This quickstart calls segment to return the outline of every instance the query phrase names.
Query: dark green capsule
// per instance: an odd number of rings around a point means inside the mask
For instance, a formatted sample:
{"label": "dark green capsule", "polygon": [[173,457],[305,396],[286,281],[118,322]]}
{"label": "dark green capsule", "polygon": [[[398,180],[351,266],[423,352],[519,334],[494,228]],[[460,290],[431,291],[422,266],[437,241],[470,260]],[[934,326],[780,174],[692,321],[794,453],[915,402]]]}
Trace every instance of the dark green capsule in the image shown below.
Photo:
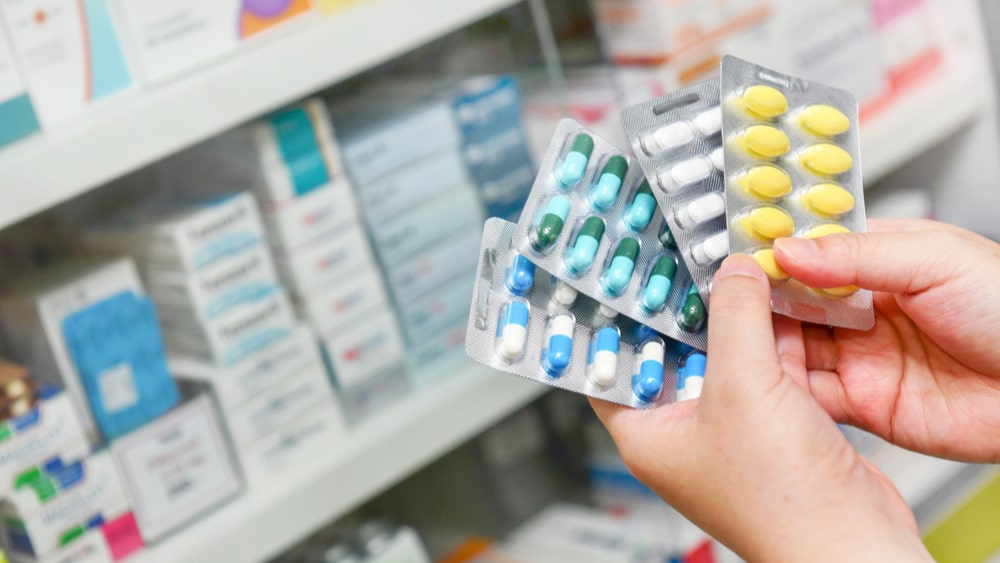
{"label": "dark green capsule", "polygon": [[659,239],[664,248],[674,250],[678,249],[677,243],[668,224],[664,221],[664,227]]}
{"label": "dark green capsule", "polygon": [[672,282],[675,277],[677,269],[677,263],[671,256],[661,256],[655,264],[651,276],[662,276],[671,281]]}
{"label": "dark green capsule", "polygon": [[692,285],[677,315],[677,322],[680,327],[687,332],[692,333],[697,333],[702,331],[706,323],[707,316],[705,306],[697,290],[696,286]]}

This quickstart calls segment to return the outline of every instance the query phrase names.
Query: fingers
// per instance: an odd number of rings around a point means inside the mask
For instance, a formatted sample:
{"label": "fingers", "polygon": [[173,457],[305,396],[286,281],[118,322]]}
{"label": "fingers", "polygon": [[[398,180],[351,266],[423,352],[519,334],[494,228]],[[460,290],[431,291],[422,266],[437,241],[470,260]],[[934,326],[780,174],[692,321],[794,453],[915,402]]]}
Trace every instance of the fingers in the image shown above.
{"label": "fingers", "polygon": [[811,370],[808,374],[808,381],[810,393],[826,412],[838,423],[847,423],[853,420],[852,413],[846,390],[839,375],[835,372],[822,370]]}
{"label": "fingers", "polygon": [[801,322],[775,313],[772,317],[777,354],[783,373],[790,377],[796,384],[808,391],[808,386],[806,366],[806,349],[803,334],[804,327]]}

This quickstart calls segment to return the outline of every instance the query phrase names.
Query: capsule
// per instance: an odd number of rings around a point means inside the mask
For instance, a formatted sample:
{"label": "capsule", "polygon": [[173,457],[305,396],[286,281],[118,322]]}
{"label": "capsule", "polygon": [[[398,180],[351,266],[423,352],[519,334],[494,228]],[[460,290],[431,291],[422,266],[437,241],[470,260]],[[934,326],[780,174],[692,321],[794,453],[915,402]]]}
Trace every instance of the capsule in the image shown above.
{"label": "capsule", "polygon": [[664,222],[663,228],[660,234],[659,239],[662,246],[667,249],[676,250],[678,249],[677,243],[670,228],[668,223]]}
{"label": "capsule", "polygon": [[638,372],[633,378],[632,387],[634,394],[640,401],[647,403],[655,401],[662,389],[664,377],[664,368],[665,346],[658,340],[651,340],[642,345],[640,353],[640,364]]}
{"label": "capsule", "polygon": [[512,363],[522,357],[526,343],[529,312],[527,304],[521,301],[512,301],[505,308],[500,317],[497,333],[498,345],[498,353],[505,362]]}
{"label": "capsule", "polygon": [[571,360],[575,323],[573,317],[567,313],[553,316],[549,322],[546,337],[546,345],[541,354],[542,366],[545,372],[551,377],[556,378],[561,376],[569,366]]}
{"label": "capsule", "polygon": [[762,269],[771,281],[778,282],[787,280],[790,276],[777,263],[775,258],[773,249],[768,248],[756,251],[752,255]]}
{"label": "capsule", "polygon": [[609,295],[615,297],[620,296],[631,281],[640,248],[638,242],[631,238],[626,238],[621,241],[616,249],[611,262],[600,281],[602,289]]}
{"label": "capsule", "polygon": [[591,217],[586,220],[577,236],[573,246],[569,253],[565,258],[565,264],[572,273],[579,275],[587,271],[593,264],[597,254],[599,246],[605,231],[605,225],[599,217]]}
{"label": "capsule", "polygon": [[807,148],[800,154],[799,159],[803,166],[810,171],[821,176],[834,176],[848,172],[853,166],[853,157],[845,149],[830,143],[820,143]]}
{"label": "capsule", "polygon": [[538,226],[534,231],[530,241],[533,249],[539,252],[544,252],[555,244],[563,229],[571,207],[571,202],[568,196],[558,195],[551,199],[547,205],[542,218]]}
{"label": "capsule", "polygon": [[724,195],[718,192],[710,192],[676,208],[674,212],[674,217],[678,225],[685,230],[689,230],[724,215],[726,208],[726,201]]}
{"label": "capsule", "polygon": [[830,183],[815,185],[804,193],[801,200],[804,207],[816,214],[829,217],[840,216],[853,210],[856,204],[855,198],[849,191],[838,185]]}
{"label": "capsule", "polygon": [[707,317],[705,306],[697,290],[696,286],[692,284],[689,289],[678,312],[677,319],[678,326],[688,333],[697,333],[703,331]]}
{"label": "capsule", "polygon": [[778,238],[791,236],[795,229],[794,221],[790,214],[780,208],[767,206],[754,209],[741,219],[741,225],[749,236],[767,241],[771,241]]}
{"label": "capsule", "polygon": [[589,135],[582,133],[576,136],[569,152],[558,168],[556,174],[556,178],[563,187],[571,187],[576,185],[583,179],[592,153],[594,148],[594,141]]}
{"label": "capsule", "polygon": [[739,145],[752,156],[767,159],[772,159],[780,157],[788,153],[791,145],[789,138],[783,131],[770,125],[751,125],[745,129],[738,139]]}
{"label": "capsule", "polygon": [[677,270],[677,263],[672,256],[664,255],[657,259],[639,301],[641,307],[647,314],[652,314],[661,310],[668,299]]}
{"label": "capsule", "polygon": [[762,85],[756,85],[747,88],[743,93],[741,100],[744,108],[751,116],[770,119],[780,116],[787,112],[788,108],[788,99],[782,92],[770,86]]}
{"label": "capsule", "polygon": [[809,106],[802,110],[798,117],[798,121],[801,127],[807,131],[819,136],[830,137],[841,135],[850,129],[850,119],[843,113],[834,107],[823,104]]}
{"label": "capsule", "polygon": [[772,165],[764,165],[754,167],[737,177],[736,182],[744,191],[759,199],[774,199],[784,197],[792,191],[792,180],[788,173],[782,169]]}
{"label": "capsule", "polygon": [[704,354],[698,353],[693,353],[687,357],[678,373],[678,388],[677,401],[684,401],[696,399],[700,397],[702,392],[707,362],[707,358]]}
{"label": "capsule", "polygon": [[566,282],[562,280],[556,280],[554,289],[552,293],[552,300],[553,302],[566,308],[571,308],[575,303],[578,297],[578,293],[576,289],[571,286]]}
{"label": "capsule", "polygon": [[694,157],[681,162],[658,174],[657,178],[662,190],[669,194],[677,191],[685,187],[697,184],[706,180],[715,172],[724,170],[724,149],[720,147],[712,151],[708,157],[702,156]]}
{"label": "capsule", "polygon": [[729,237],[728,232],[723,231],[703,240],[694,243],[691,248],[691,255],[694,261],[700,266],[707,266],[729,255]]}
{"label": "capsule", "polygon": [[618,311],[605,304],[601,303],[598,308],[598,314],[603,317],[609,321],[613,321],[618,318],[620,314]]}
{"label": "capsule", "polygon": [[632,202],[624,213],[624,220],[627,226],[632,230],[636,232],[640,232],[648,226],[654,215],[657,205],[648,181],[644,179],[640,185]]}
{"label": "capsule", "polygon": [[519,253],[511,249],[509,256],[509,260],[505,275],[506,288],[514,295],[522,297],[530,291],[534,283],[535,269],[535,265]]}
{"label": "capsule", "polygon": [[600,329],[596,332],[591,341],[588,357],[588,368],[587,375],[592,383],[599,387],[606,387],[612,383],[616,375],[620,340],[619,330],[612,326],[608,326]]}
{"label": "capsule", "polygon": [[616,155],[610,158],[603,169],[598,181],[591,188],[588,195],[588,199],[591,205],[595,210],[603,212],[612,207],[618,199],[623,180],[627,172],[628,164],[622,156]]}

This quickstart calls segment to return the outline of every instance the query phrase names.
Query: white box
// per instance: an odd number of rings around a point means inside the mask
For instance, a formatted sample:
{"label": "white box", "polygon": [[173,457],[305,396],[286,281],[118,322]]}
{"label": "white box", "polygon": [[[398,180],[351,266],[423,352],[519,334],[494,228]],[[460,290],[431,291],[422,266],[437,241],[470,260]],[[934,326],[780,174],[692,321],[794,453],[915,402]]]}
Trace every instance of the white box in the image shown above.
{"label": "white box", "polygon": [[47,554],[37,557],[12,549],[8,554],[12,563],[114,563],[143,548],[144,545],[133,515],[130,509],[118,515],[107,519],[97,527],[91,528],[70,542]]}
{"label": "white box", "polygon": [[484,211],[478,195],[470,185],[457,185],[404,215],[397,217],[384,225],[371,225],[373,240],[383,264],[389,266],[409,259],[421,251],[470,225],[482,225],[484,218]]}
{"label": "white box", "polygon": [[291,336],[274,343],[251,355],[230,368],[220,368],[203,360],[175,357],[170,360],[171,369],[178,378],[194,380],[211,386],[223,410],[227,411],[237,408],[266,390],[277,385],[291,374],[310,365],[323,363],[319,353],[319,344],[307,327],[298,327]]}
{"label": "white box", "polygon": [[470,226],[452,235],[445,241],[421,252],[404,262],[387,265],[386,272],[389,288],[398,304],[417,299],[445,283],[454,276],[467,269],[475,267],[482,236],[482,224]]}
{"label": "white box", "polygon": [[319,333],[323,333],[337,329],[356,318],[361,313],[389,302],[384,288],[381,274],[372,263],[369,268],[355,270],[350,277],[345,277],[336,283],[331,283],[327,288],[318,288],[310,294],[298,296],[296,307],[300,317],[308,319]]}
{"label": "white box", "polygon": [[301,247],[288,251],[276,249],[275,256],[275,263],[283,280],[297,295],[304,295],[333,282],[340,281],[356,270],[375,268],[365,232],[358,223],[352,223],[346,227],[329,232],[317,239]]}
{"label": "white box", "polygon": [[244,472],[250,487],[266,486],[271,479],[280,478],[282,472],[305,464],[314,463],[319,452],[335,449],[344,434],[344,423],[339,411],[332,403],[319,403],[298,417],[289,424],[273,432],[250,447],[240,450],[239,455]]}
{"label": "white box", "polygon": [[468,319],[469,310],[476,273],[474,269],[457,275],[438,289],[418,299],[399,301],[400,323],[408,342],[416,344],[427,340],[453,325],[456,319]]}
{"label": "white box", "polygon": [[356,186],[367,221],[372,225],[380,225],[432,199],[456,185],[473,185],[460,151],[453,147],[449,147],[429,157],[410,164],[374,181]]}
{"label": "white box", "polygon": [[404,357],[404,348],[394,314],[388,308],[381,308],[362,315],[359,321],[344,329],[323,335],[324,351],[333,371],[333,376],[339,388],[348,388],[361,384],[384,371],[401,365]]}
{"label": "white box", "polygon": [[338,178],[325,187],[316,189],[302,196],[284,203],[264,205],[264,218],[273,244],[289,249],[302,245],[333,229],[343,226],[358,215],[358,209],[350,186],[345,178]]}

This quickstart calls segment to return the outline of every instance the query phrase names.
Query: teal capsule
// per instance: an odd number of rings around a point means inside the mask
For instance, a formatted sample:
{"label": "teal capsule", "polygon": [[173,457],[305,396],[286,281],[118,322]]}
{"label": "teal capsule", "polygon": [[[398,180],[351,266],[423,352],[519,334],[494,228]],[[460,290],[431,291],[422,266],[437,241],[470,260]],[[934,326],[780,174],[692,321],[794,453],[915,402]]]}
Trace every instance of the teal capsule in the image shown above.
{"label": "teal capsule", "polygon": [[559,195],[552,198],[547,205],[543,216],[530,241],[533,249],[539,252],[543,252],[554,245],[561,233],[572,204],[568,196]]}
{"label": "teal capsule", "polygon": [[639,244],[635,239],[625,238],[618,245],[611,263],[600,282],[603,290],[608,294],[616,297],[622,294],[632,279],[635,267],[635,262],[639,253]]}
{"label": "teal capsule", "polygon": [[589,135],[582,133],[576,136],[571,147],[570,151],[557,169],[556,174],[556,178],[563,187],[571,187],[576,185],[583,179],[592,153],[594,148],[594,141]]}
{"label": "teal capsule", "polygon": [[626,224],[634,231],[643,231],[649,224],[657,207],[657,204],[649,184],[647,180],[643,180],[631,204],[626,211],[624,218]]}
{"label": "teal capsule", "polygon": [[697,290],[696,286],[692,284],[686,296],[678,313],[677,318],[678,326],[687,332],[692,333],[703,331],[706,320],[706,311],[705,306]]}
{"label": "teal capsule", "polygon": [[565,258],[566,267],[573,273],[578,275],[586,271],[593,265],[600,243],[605,231],[604,222],[598,217],[590,217],[584,223],[569,253]]}
{"label": "teal capsule", "polygon": [[651,314],[660,311],[666,303],[677,271],[677,263],[673,257],[665,255],[657,259],[640,299],[640,305],[647,313]]}
{"label": "teal capsule", "polygon": [[627,172],[628,164],[624,157],[616,155],[610,158],[604,167],[598,181],[591,188],[588,195],[588,199],[594,209],[602,212],[612,207],[618,199],[623,180]]}
{"label": "teal capsule", "polygon": [[659,238],[660,242],[664,248],[672,250],[677,250],[678,248],[677,243],[667,222],[664,222],[663,230],[661,233]]}

